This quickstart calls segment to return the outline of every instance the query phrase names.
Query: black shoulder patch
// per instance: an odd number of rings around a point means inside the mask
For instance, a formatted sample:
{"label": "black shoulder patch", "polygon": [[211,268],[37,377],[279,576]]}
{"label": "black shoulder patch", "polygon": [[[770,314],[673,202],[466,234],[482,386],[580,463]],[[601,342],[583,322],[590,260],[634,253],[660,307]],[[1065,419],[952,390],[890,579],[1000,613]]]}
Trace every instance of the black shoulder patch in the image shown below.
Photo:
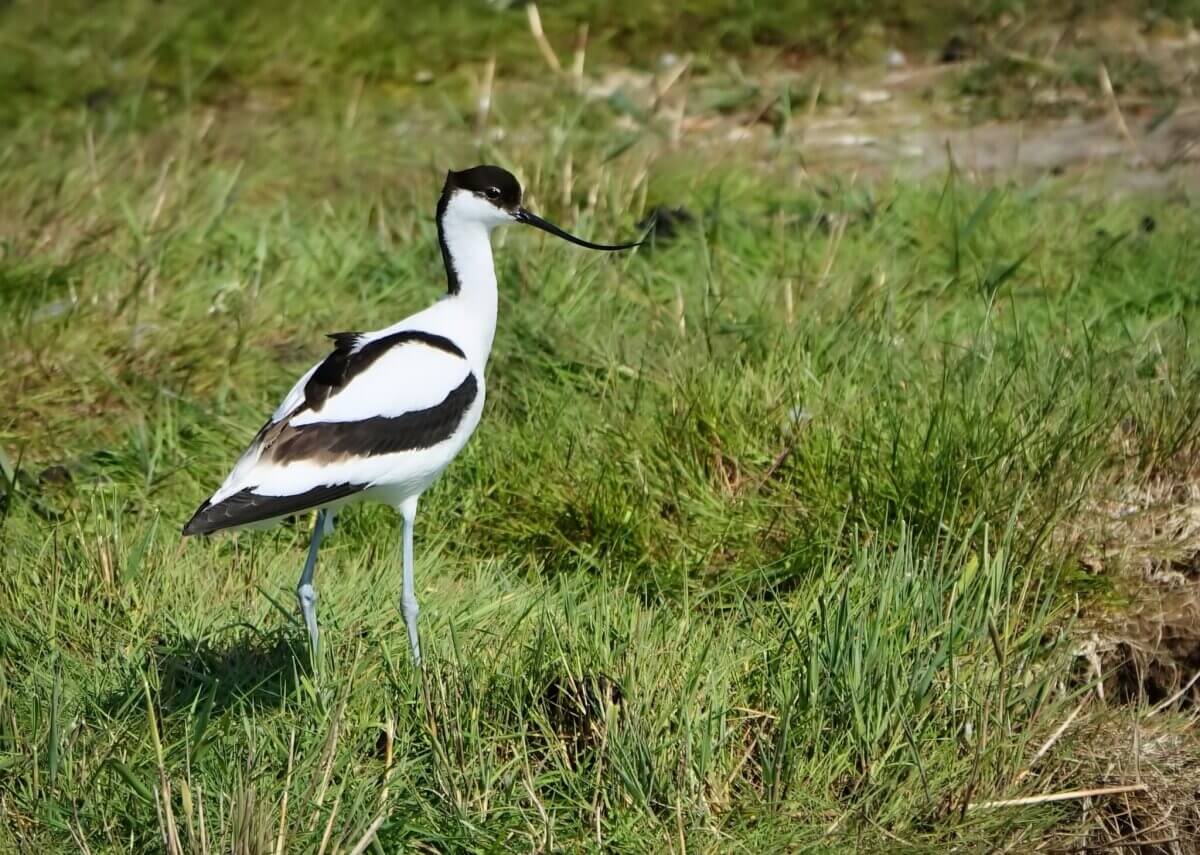
{"label": "black shoulder patch", "polygon": [[305,386],[305,405],[311,410],[319,410],[334,390],[344,385],[347,381],[355,349],[361,337],[359,332],[341,332],[328,335],[335,343],[335,349],[318,367]]}
{"label": "black shoulder patch", "polygon": [[418,342],[465,359],[465,354],[454,342],[442,336],[419,330],[408,330],[397,332],[368,342],[360,347],[362,333],[352,332],[333,333],[329,337],[335,341],[335,349],[318,367],[305,386],[305,408],[315,412],[320,411],[328,399],[371,365],[391,348],[409,342]]}
{"label": "black shoulder patch", "polygon": [[352,349],[362,337],[362,333],[355,331],[349,331],[347,332],[339,332],[328,334],[327,337],[335,342],[335,347],[339,349]]}

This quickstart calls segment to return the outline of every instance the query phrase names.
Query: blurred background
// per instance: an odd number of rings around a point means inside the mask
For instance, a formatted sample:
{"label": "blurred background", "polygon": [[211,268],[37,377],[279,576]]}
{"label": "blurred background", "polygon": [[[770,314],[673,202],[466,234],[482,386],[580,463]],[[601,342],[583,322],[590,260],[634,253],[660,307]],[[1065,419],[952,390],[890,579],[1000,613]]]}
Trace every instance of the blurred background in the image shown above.
{"label": "blurred background", "polygon": [[[399,4],[353,1],[328,10],[281,2],[239,3],[5,4],[0,119],[8,127],[55,138],[89,124],[99,133],[150,133],[209,115],[217,134],[258,152],[266,118],[303,125],[290,129],[297,147],[312,145],[317,123],[352,131],[348,144],[375,150],[360,167],[386,162],[392,171],[426,164],[435,151],[464,155],[523,144],[541,128],[546,155],[563,146],[551,131],[564,117],[605,135],[604,158],[643,159],[662,148],[731,146],[720,156],[799,158],[817,168],[935,171],[943,169],[947,145],[966,166],[983,170],[1061,169],[1131,156],[1160,171],[1183,163],[1197,126],[1187,98],[1195,94],[1195,0],[1056,3],[959,2],[669,3],[453,3],[420,13]],[[1163,183],[1145,175],[1127,181]],[[964,133],[985,123],[984,134]]]}

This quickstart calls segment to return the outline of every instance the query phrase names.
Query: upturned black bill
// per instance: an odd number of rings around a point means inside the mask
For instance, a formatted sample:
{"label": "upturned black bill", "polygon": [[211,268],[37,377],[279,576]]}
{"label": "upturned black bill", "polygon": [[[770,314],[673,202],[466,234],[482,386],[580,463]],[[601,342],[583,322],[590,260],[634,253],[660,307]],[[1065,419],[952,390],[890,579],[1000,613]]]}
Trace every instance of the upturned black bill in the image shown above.
{"label": "upturned black bill", "polygon": [[617,245],[608,245],[593,243],[574,236],[560,228],[523,208],[519,208],[516,214],[516,221],[531,225],[574,244],[591,249],[606,251],[618,251],[633,248],[641,245],[642,241]]}

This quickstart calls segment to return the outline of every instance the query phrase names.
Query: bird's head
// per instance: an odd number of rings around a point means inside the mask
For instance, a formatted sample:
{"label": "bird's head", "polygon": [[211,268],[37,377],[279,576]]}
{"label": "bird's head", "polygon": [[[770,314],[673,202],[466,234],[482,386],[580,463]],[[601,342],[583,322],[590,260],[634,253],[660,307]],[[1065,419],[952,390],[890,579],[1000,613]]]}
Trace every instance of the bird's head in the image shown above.
{"label": "bird's head", "polygon": [[481,165],[465,170],[448,172],[438,207],[438,223],[445,223],[448,219],[462,223],[473,222],[485,226],[489,231],[497,226],[518,223],[530,225],[570,242],[594,250],[615,251],[637,247],[641,242],[613,245],[596,244],[577,237],[522,207],[522,187],[511,173],[499,166]]}

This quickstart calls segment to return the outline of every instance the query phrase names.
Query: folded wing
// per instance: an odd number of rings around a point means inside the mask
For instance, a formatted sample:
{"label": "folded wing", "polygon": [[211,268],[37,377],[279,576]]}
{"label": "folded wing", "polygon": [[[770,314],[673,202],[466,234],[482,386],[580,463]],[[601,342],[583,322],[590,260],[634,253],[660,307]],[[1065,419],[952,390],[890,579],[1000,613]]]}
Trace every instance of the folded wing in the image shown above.
{"label": "folded wing", "polygon": [[380,334],[341,333],[334,335],[335,351],[301,378],[245,451],[222,486],[199,509],[184,528],[184,534],[200,534],[272,520],[312,508],[346,500],[395,472],[405,453],[426,450],[454,437],[480,393],[479,384],[462,351],[446,338],[418,329]]}

